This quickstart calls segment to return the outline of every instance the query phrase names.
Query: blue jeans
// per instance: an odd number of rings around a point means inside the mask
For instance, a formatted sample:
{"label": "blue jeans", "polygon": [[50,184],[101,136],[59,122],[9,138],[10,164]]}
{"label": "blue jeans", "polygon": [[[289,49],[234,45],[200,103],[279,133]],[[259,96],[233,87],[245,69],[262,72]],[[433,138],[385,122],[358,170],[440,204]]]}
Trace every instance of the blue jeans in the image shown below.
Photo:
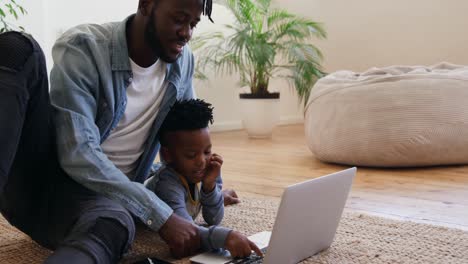
{"label": "blue jeans", "polygon": [[128,248],[133,240],[135,232],[135,224],[131,215],[119,204],[85,188],[71,179],[61,168],[57,161],[53,123],[51,118],[52,108],[49,101],[48,84],[44,55],[39,45],[32,37],[16,32],[0,33],[0,211],[8,221],[43,246],[56,251],[45,263],[115,263]]}

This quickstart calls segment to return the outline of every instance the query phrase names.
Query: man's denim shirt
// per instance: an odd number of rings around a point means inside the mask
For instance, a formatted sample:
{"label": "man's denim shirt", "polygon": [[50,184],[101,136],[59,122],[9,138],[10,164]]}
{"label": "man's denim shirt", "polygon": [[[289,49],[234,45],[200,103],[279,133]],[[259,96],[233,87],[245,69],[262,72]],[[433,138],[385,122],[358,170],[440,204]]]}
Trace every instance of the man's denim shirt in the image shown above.
{"label": "man's denim shirt", "polygon": [[56,42],[52,51],[54,66],[51,72],[51,99],[54,109],[54,121],[56,126],[59,160],[61,165],[71,178],[88,188],[118,202],[154,230],[159,230],[174,211],[142,184],[149,175],[159,148],[157,133],[161,124],[175,100],[194,98],[192,83],[194,68],[193,56],[187,45],[176,62],[167,65],[166,83],[168,87],[146,143],[145,150],[140,159],[134,178],[130,179],[113,164],[102,151],[100,145],[117,125],[125,110],[127,101],[126,89],[132,81],[132,75],[126,39],[126,24],[130,17],[122,22],[99,25],[82,25],[69,30]]}

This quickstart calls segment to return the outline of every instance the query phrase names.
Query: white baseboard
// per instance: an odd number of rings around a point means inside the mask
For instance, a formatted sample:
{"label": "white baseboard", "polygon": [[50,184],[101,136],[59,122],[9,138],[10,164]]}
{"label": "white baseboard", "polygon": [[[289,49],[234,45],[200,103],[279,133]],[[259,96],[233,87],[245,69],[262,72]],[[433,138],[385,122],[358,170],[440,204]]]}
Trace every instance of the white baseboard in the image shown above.
{"label": "white baseboard", "polygon": [[[236,120],[238,121],[215,122],[209,129],[213,132],[217,132],[228,131],[239,130],[243,129],[242,121],[240,120]],[[300,124],[304,123],[304,119],[303,116],[284,116],[280,117],[280,121],[279,126],[285,125]]]}
{"label": "white baseboard", "polygon": [[304,123],[304,117],[302,116],[282,116],[280,119],[280,125],[285,125],[300,124]]}

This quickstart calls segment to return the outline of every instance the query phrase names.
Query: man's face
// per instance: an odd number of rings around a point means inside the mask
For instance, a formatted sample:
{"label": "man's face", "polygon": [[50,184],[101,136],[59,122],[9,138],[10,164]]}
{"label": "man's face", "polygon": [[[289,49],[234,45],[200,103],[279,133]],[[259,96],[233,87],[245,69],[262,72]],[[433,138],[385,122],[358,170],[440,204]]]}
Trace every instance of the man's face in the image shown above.
{"label": "man's face", "polygon": [[203,0],[158,0],[155,4],[152,9],[150,18],[146,26],[145,33],[145,40],[150,47],[154,50],[158,57],[167,62],[171,63],[177,60],[183,50],[183,48],[191,38],[193,30],[199,21],[202,12],[203,4]]}
{"label": "man's face", "polygon": [[166,132],[168,147],[163,147],[164,158],[167,163],[180,174],[186,178],[189,183],[197,183],[203,180],[207,167],[211,158],[211,141],[208,128],[201,129],[185,131]]}

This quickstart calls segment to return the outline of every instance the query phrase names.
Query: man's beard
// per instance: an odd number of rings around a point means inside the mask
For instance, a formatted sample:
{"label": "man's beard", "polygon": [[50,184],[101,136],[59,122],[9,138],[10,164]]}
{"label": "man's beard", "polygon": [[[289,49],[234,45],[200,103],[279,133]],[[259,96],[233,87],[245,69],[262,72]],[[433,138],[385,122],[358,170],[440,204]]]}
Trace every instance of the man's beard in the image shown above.
{"label": "man's beard", "polygon": [[166,62],[171,63],[175,61],[175,60],[170,58],[164,51],[162,47],[159,35],[156,29],[155,23],[155,9],[153,9],[151,13],[151,15],[145,29],[145,40],[146,42],[156,55],[156,56]]}

